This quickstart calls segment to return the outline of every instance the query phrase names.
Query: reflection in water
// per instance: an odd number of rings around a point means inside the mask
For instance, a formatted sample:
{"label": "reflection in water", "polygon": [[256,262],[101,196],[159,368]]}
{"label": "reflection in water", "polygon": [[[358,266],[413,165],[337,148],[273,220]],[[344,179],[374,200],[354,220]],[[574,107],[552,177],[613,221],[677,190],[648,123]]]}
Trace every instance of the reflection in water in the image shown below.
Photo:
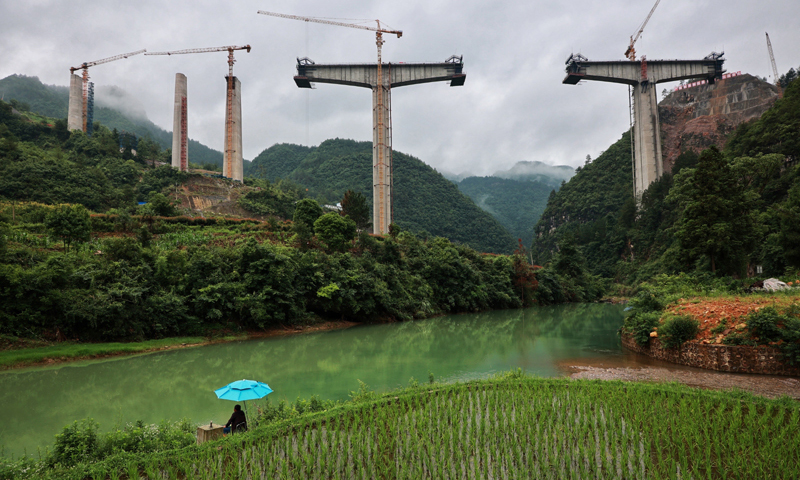
{"label": "reflection in water", "polygon": [[213,421],[223,423],[233,404],[217,399],[212,390],[244,377],[267,382],[274,390],[271,401],[316,395],[326,399],[346,399],[361,379],[373,389],[383,391],[407,384],[411,377],[425,382],[430,371],[438,381],[467,380],[521,367],[525,372],[545,376],[560,375],[558,364],[565,359],[586,359],[623,355],[616,332],[622,324],[622,308],[616,305],[583,304],[449,316],[404,323],[360,326],[342,330],[224,344],[101,361],[84,362],[53,368],[0,373],[0,442],[7,454],[36,453],[37,447],[51,447],[55,433],[72,421],[91,416],[106,430],[116,424],[142,420],[147,423],[187,417],[199,423]]}

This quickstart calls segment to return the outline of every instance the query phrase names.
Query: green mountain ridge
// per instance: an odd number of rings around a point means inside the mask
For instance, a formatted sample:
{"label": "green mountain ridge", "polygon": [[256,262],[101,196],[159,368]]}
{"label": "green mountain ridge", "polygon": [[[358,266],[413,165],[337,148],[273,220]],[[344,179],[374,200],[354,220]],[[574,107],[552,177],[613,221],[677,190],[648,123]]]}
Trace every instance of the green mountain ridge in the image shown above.
{"label": "green mountain ridge", "polygon": [[489,177],[469,177],[462,180],[458,183],[459,190],[467,195],[481,208],[494,216],[511,234],[516,239],[520,239],[527,247],[533,240],[533,230],[536,223],[546,208],[548,199],[554,188],[551,184],[535,181],[499,178],[495,176]]}
{"label": "green mountain ridge", "polygon": [[[400,227],[424,235],[441,236],[485,252],[508,253],[514,250],[516,242],[506,229],[492,216],[475,205],[468,196],[459,191],[458,187],[419,159],[394,151],[393,156],[394,180],[394,219]],[[340,201],[345,191],[350,189],[364,194],[372,208],[372,143],[337,138],[325,141],[317,147],[305,147],[287,144],[277,144],[265,150],[254,159],[249,170],[249,175],[273,181],[282,177],[298,183],[308,189],[307,195],[323,203],[335,203]]]}
{"label": "green mountain ridge", "polygon": [[[32,112],[58,119],[67,117],[69,98],[69,87],[43,84],[38,78],[16,74],[0,80],[0,95],[7,101],[14,100],[27,104]],[[123,113],[118,110],[96,104],[94,111],[94,122],[103,124],[109,128],[132,133],[140,137],[148,137],[165,149],[172,147],[172,133],[163,129],[147,119],[143,112],[139,112],[135,117]],[[210,163],[221,166],[223,161],[222,152],[214,150],[190,138],[188,155],[191,162],[198,164]],[[125,92],[114,87],[113,92],[116,96],[124,96]]]}

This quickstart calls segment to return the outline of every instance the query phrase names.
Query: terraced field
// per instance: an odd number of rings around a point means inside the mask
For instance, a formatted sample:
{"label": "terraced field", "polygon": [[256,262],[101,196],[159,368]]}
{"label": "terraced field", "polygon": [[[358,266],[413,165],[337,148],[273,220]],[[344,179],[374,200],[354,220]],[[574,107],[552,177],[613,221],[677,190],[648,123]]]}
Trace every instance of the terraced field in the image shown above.
{"label": "terraced field", "polygon": [[256,428],[247,433],[164,455],[145,458],[123,457],[71,472],[76,478],[221,479],[307,478],[314,479],[435,479],[589,478],[594,479],[800,478],[800,403],[790,399],[769,400],[738,392],[708,392],[672,384],[665,385],[531,378],[509,373],[504,378],[454,385],[417,385],[389,395],[362,394],[354,401],[323,412]]}

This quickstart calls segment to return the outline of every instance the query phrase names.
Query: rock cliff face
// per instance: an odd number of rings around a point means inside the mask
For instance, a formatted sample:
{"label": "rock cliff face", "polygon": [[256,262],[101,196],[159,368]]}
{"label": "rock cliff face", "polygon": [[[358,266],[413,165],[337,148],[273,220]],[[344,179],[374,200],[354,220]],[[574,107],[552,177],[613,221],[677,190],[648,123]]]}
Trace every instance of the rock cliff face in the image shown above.
{"label": "rock cliff face", "polygon": [[704,149],[714,145],[722,149],[726,140],[726,136],[740,124],[759,117],[770,108],[778,96],[777,87],[748,74],[743,74],[714,83],[696,86],[671,93],[659,104],[659,113],[661,129],[664,171],[669,172],[680,153],[691,150],[698,154]]}

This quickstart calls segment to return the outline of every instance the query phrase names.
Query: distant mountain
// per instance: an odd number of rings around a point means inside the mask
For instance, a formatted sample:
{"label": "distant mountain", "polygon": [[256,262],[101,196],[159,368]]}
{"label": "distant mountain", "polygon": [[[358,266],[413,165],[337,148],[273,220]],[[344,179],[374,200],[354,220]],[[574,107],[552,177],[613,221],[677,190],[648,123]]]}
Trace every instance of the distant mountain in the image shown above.
{"label": "distant mountain", "polygon": [[[172,147],[172,133],[164,130],[146,118],[146,114],[139,104],[123,90],[114,86],[97,88],[94,115],[94,121],[113,129],[129,132],[141,137],[149,137],[165,149]],[[21,75],[12,75],[0,80],[0,96],[6,101],[15,100],[28,104],[32,112],[55,118],[67,118],[69,95],[68,87],[43,84],[38,78]],[[223,161],[222,153],[190,139],[188,154],[190,161],[197,164],[210,163],[221,166]]]}
{"label": "distant mountain", "polygon": [[[458,187],[419,159],[394,151],[393,156],[394,186],[394,222],[403,228],[416,233],[440,236],[465,244],[484,252],[509,253],[514,250],[516,242],[504,227],[488,213],[477,207],[469,197],[459,191]],[[288,178],[308,189],[307,195],[325,204],[340,201],[345,191],[350,189],[363,193],[372,205],[372,143],[340,139],[332,139],[312,148],[286,144],[275,145],[264,151],[254,159],[249,171],[252,176],[269,179]]]}
{"label": "distant mountain", "polygon": [[494,177],[471,177],[461,180],[458,184],[458,188],[470,197],[479,207],[488,212],[504,226],[515,239],[521,239],[526,248],[532,243],[534,227],[545,209],[550,195],[557,187],[543,182],[509,179]]}
{"label": "distant mountain", "polygon": [[458,174],[447,170],[437,169],[438,172],[447,179],[455,183],[458,183],[464,179],[469,177],[473,177],[475,175],[471,172],[463,172]]}
{"label": "distant mountain", "polygon": [[535,181],[555,186],[559,186],[562,181],[568,180],[575,175],[575,169],[569,166],[563,165],[550,165],[537,161],[520,161],[508,170],[495,172],[493,176],[501,178],[526,181]]}

